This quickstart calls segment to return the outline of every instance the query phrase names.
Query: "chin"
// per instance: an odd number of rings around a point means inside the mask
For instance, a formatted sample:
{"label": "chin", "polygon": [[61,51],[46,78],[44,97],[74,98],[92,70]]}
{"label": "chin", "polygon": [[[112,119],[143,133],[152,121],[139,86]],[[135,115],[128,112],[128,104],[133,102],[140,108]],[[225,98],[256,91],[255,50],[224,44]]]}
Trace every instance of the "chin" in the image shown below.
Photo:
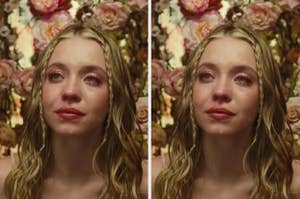
{"label": "chin", "polygon": [[211,135],[234,135],[239,133],[240,132],[236,129],[233,129],[227,126],[224,126],[220,125],[222,126],[217,125],[219,126],[214,126],[203,128],[202,127],[202,131],[204,134]]}
{"label": "chin", "polygon": [[78,135],[82,135],[87,133],[87,130],[84,129],[79,127],[80,126],[74,125],[59,125],[53,128],[51,128],[51,132],[56,135],[67,136]]}

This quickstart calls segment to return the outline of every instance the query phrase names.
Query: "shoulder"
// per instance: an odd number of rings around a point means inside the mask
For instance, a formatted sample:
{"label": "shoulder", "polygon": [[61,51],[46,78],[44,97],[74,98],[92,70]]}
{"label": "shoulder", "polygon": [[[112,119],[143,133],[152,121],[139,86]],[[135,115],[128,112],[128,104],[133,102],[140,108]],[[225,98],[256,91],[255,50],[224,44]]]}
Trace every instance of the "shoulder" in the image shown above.
{"label": "shoulder", "polygon": [[291,187],[291,191],[292,195],[294,195],[300,197],[300,161],[298,160],[294,160],[292,164],[293,168],[293,175]]}
{"label": "shoulder", "polygon": [[12,157],[11,156],[9,157],[0,158],[0,194],[1,192],[0,197],[3,192],[3,190],[5,179],[6,178],[8,174],[12,169],[15,165],[15,163]]}
{"label": "shoulder", "polygon": [[159,174],[166,166],[165,167],[167,160],[166,162],[167,156],[168,155],[162,155],[160,156],[156,156],[152,157],[152,183],[153,185],[155,180]]}
{"label": "shoulder", "polygon": [[147,187],[148,183],[148,160],[143,160],[142,162],[143,174],[142,178],[141,187],[140,189],[142,194],[142,198],[147,198],[148,192],[148,185]]}

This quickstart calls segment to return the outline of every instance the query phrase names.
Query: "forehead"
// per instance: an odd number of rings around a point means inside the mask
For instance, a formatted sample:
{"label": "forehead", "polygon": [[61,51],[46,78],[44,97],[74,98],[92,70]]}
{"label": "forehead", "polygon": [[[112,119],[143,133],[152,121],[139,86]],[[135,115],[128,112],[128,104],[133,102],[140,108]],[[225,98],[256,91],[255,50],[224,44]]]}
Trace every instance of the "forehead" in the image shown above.
{"label": "forehead", "polygon": [[204,62],[207,62],[212,63],[218,65],[226,64],[239,65],[246,65],[252,67],[256,70],[256,59],[254,51],[251,45],[246,41],[239,38],[232,37],[230,36],[225,36],[223,37],[214,39],[208,43],[202,54],[201,58],[200,59],[200,64]]}
{"label": "forehead", "polygon": [[79,36],[71,36],[70,38],[66,38],[59,42],[54,49],[50,57],[48,64],[49,66],[51,63],[58,62],[67,65],[95,65],[103,68],[104,69],[106,68],[105,59],[105,55],[102,46],[96,41],[92,39],[86,38]]}

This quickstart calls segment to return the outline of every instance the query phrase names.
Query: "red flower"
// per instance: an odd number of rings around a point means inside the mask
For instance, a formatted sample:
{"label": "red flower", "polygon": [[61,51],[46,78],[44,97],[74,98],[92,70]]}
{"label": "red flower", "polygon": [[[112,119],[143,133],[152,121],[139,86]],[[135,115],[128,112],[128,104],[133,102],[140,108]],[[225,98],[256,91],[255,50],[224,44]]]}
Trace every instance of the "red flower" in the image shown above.
{"label": "red flower", "polygon": [[31,11],[33,15],[38,16],[49,15],[57,11],[63,10],[67,10],[72,7],[71,6],[70,0],[29,0],[28,3],[30,7],[30,11]]}
{"label": "red flower", "polygon": [[185,16],[193,16],[193,17],[197,16],[201,16],[204,12],[213,10],[217,10],[221,8],[221,0],[179,0],[178,4],[179,4],[181,11]]}

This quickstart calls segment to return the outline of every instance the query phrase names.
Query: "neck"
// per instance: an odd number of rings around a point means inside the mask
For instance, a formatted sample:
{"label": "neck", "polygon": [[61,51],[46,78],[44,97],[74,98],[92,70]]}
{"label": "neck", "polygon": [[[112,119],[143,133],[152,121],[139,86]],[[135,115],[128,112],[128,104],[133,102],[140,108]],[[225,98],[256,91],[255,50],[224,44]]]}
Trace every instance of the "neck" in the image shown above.
{"label": "neck", "polygon": [[52,133],[51,144],[52,145],[53,159],[52,164],[49,171],[49,175],[54,178],[59,179],[66,182],[67,181],[74,184],[75,183],[86,181],[96,176],[93,167],[93,156],[96,149],[100,142],[100,134],[95,134],[89,133],[82,135],[64,135]]}
{"label": "neck", "polygon": [[251,137],[251,132],[242,132],[229,135],[213,134],[215,135],[203,133],[203,156],[204,160],[202,161],[201,170],[200,174],[203,178],[212,180],[220,183],[233,184],[250,177],[246,173],[243,167],[243,160],[246,150],[250,143]]}

